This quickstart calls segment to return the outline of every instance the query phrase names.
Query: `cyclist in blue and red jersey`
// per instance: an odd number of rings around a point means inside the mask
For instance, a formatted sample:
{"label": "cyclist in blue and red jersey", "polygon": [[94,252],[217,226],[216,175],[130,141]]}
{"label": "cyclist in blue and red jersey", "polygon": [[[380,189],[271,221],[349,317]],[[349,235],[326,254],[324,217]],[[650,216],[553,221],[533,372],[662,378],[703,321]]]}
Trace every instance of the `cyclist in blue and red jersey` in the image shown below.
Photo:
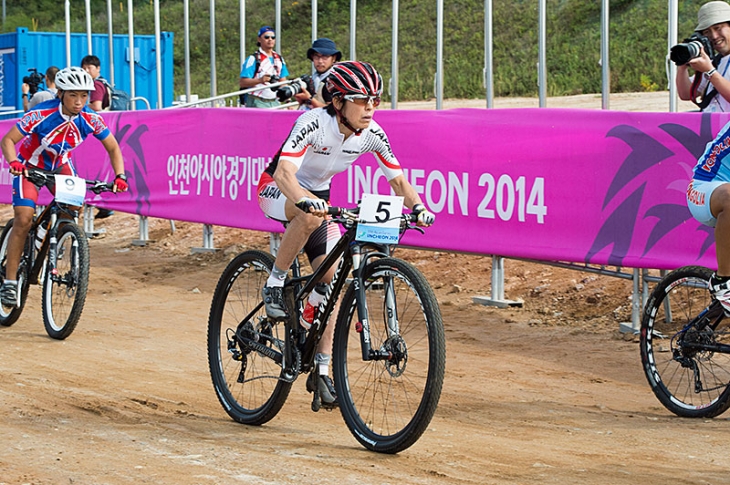
{"label": "cyclist in blue and red jersey", "polygon": [[[57,97],[39,104],[20,119],[0,141],[0,147],[13,175],[13,199],[14,217],[13,228],[8,242],[5,279],[0,287],[0,302],[6,306],[14,306],[17,300],[17,269],[27,235],[32,223],[39,191],[38,187],[23,176],[27,168],[34,168],[66,175],[77,175],[69,153],[82,143],[87,136],[92,135],[99,139],[107,151],[116,176],[114,182],[114,192],[128,190],[121,149],[100,115],[86,106],[90,90],[94,90],[94,83],[89,74],[79,67],[67,67],[56,74]],[[16,150],[18,142],[21,146]]]}
{"label": "cyclist in blue and red jersey", "polygon": [[687,203],[690,211],[694,218],[707,226],[714,227],[717,265],[718,269],[712,276],[709,283],[710,290],[714,297],[723,305],[726,315],[730,316],[730,156],[730,123],[728,123],[720,131],[714,140],[708,144],[693,171],[693,177],[687,189]]}
{"label": "cyclist in blue and red jersey", "polygon": [[[430,226],[436,217],[425,208],[417,192],[407,180],[382,128],[372,119],[375,109],[379,104],[383,85],[381,77],[370,63],[351,61],[335,64],[325,82],[324,97],[330,104],[325,107],[313,109],[300,116],[274,159],[262,175],[258,187],[259,205],[268,217],[288,223],[280,244],[272,272],[263,289],[263,296],[267,315],[275,320],[287,318],[286,307],[283,298],[283,287],[288,270],[299,252],[304,249],[315,271],[340,237],[338,229],[322,220],[327,214],[331,179],[338,173],[345,171],[362,154],[373,153],[382,171],[396,195],[403,196],[405,205],[418,214],[418,225]],[[319,393],[323,405],[330,408],[337,405],[336,393],[328,374],[334,329],[334,325],[328,325],[318,345],[315,361],[319,372],[312,372],[307,382],[307,391]],[[334,275],[334,267],[323,278],[325,283],[330,283]],[[310,295],[311,304],[315,295]]]}

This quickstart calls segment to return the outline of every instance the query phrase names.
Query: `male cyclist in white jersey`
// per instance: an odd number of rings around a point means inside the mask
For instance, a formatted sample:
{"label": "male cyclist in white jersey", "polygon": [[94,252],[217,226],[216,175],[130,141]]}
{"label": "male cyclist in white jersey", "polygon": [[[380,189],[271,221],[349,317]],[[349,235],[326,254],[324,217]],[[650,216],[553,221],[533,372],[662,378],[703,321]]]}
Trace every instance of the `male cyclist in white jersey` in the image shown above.
{"label": "male cyclist in white jersey", "polygon": [[[286,306],[283,299],[283,287],[288,270],[299,252],[304,249],[314,270],[318,267],[340,236],[338,228],[323,221],[327,211],[331,179],[335,175],[346,170],[361,154],[372,152],[395,193],[404,197],[404,204],[418,214],[418,225],[430,226],[436,217],[425,208],[418,194],[404,176],[399,163],[393,154],[386,134],[372,118],[382,92],[382,79],[373,66],[364,62],[348,61],[335,64],[326,82],[324,95],[332,100],[328,107],[313,109],[300,116],[274,159],[260,179],[258,190],[259,205],[267,216],[287,223],[271,274],[263,290],[266,312],[270,318],[283,319],[287,317]],[[319,372],[312,372],[307,382],[307,391],[319,393],[323,406],[337,406],[336,392],[328,375],[334,329],[334,325],[329,325],[319,344],[315,360]],[[323,278],[323,282],[330,283],[334,275],[334,266]]]}

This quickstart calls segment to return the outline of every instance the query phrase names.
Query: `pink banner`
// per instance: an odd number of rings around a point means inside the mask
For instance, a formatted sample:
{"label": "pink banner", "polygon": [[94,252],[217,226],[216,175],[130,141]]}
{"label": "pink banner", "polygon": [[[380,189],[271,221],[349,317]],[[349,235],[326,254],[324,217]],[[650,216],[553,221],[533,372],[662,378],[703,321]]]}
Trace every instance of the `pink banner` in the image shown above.
{"label": "pink banner", "polygon": [[[409,233],[403,242],[413,246],[500,256],[649,268],[672,268],[687,264],[714,265],[714,231],[692,220],[685,203],[685,190],[696,160],[709,142],[730,117],[695,113],[641,113],[589,110],[538,109],[459,109],[442,111],[380,111],[375,116],[389,135],[392,148],[428,207],[437,215],[436,224],[423,235]],[[103,114],[123,150],[132,191],[118,195],[105,194],[91,203],[146,216],[269,231],[281,231],[280,225],[264,218],[254,197],[258,178],[292,127],[298,112],[227,108],[213,109],[200,108]],[[349,171],[333,179],[332,205],[352,206],[363,193],[390,193],[372,155],[365,155]],[[75,152],[76,164],[82,176],[111,180],[111,170],[102,145],[90,140]],[[9,177],[4,169],[0,178],[0,200],[10,202]],[[12,124],[6,121],[0,125],[3,134]]]}

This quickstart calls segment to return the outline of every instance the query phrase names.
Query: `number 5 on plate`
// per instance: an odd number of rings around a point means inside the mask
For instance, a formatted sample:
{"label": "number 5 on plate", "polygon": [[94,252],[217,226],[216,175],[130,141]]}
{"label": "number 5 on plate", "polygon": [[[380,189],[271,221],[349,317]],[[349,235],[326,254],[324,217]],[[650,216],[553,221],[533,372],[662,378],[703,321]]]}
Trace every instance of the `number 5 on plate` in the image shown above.
{"label": "number 5 on plate", "polygon": [[370,194],[364,194],[360,206],[360,216],[356,239],[360,241],[374,242],[386,244],[397,244],[399,240],[400,222],[403,209],[403,197],[386,195]]}

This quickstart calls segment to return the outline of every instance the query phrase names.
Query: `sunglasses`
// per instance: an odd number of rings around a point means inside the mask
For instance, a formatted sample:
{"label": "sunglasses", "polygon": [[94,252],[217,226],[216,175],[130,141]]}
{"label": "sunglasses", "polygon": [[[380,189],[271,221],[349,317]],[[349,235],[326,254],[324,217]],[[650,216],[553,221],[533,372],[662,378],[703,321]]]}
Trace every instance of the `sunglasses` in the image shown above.
{"label": "sunglasses", "polygon": [[272,35],[270,36],[263,36],[263,39],[269,40],[270,39],[275,39],[276,37]]}
{"label": "sunglasses", "polygon": [[354,95],[345,95],[344,99],[351,102],[363,107],[372,102],[373,107],[378,107],[381,102],[381,98],[378,96]]}

